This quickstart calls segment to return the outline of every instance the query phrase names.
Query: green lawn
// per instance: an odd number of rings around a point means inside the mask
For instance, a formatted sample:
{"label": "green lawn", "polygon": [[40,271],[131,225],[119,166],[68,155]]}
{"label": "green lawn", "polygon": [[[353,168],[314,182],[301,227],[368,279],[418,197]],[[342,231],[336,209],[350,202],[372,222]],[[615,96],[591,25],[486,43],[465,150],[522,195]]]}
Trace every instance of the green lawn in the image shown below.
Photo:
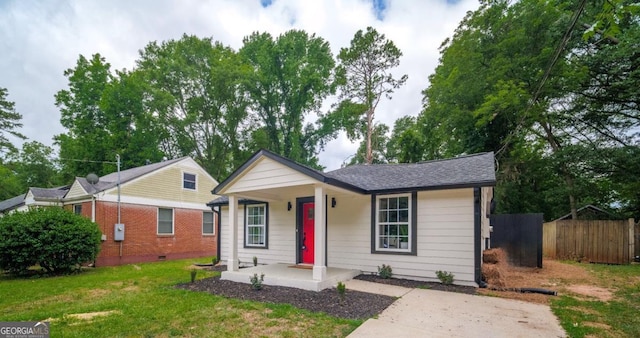
{"label": "green lawn", "polygon": [[613,265],[591,264],[586,266],[593,277],[593,284],[614,290],[614,298],[608,302],[582,297],[563,296],[551,302],[551,307],[570,337],[640,337],[640,265]]}
{"label": "green lawn", "polygon": [[[302,336],[345,336],[360,325],[363,321],[339,319],[322,314],[313,313],[286,305],[277,305],[228,299],[204,293],[175,289],[174,284],[190,281],[190,266],[195,261],[210,262],[210,259],[192,260],[184,260],[91,269],[80,274],[60,277],[17,279],[6,276],[0,277],[0,321],[51,321],[51,337],[159,337],[180,336],[184,337],[267,336],[297,337]],[[213,276],[213,272],[199,270],[197,279]],[[85,318],[78,318],[78,314],[84,314]]]}

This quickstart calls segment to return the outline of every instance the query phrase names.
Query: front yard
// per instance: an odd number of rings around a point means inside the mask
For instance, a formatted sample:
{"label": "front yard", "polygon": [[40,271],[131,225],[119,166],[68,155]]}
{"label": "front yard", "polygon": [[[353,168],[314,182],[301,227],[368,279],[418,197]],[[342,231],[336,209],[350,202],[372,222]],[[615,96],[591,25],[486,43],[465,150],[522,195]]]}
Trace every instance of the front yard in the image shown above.
{"label": "front yard", "polygon": [[[195,292],[174,286],[189,282],[193,261],[207,262],[207,259],[186,260],[90,269],[80,274],[63,277],[16,279],[0,274],[0,321],[50,321],[52,337],[172,336],[193,337],[255,336],[310,337],[329,336],[344,337],[361,324],[364,320],[342,319],[285,305],[230,299],[204,292]],[[514,268],[507,272],[510,287],[540,287],[558,290],[559,296],[480,290],[484,294],[549,304],[570,337],[640,337],[640,265],[615,266],[545,261],[543,269],[526,269]],[[198,270],[197,280],[215,276],[218,272]],[[250,290],[247,284],[247,292],[262,292]]]}
{"label": "front yard", "polygon": [[[189,282],[193,259],[92,269],[77,275],[47,278],[15,279],[2,275],[0,279],[0,321],[51,321],[51,337],[60,337],[167,336],[199,337],[278,336],[287,337],[310,336],[345,336],[361,324],[363,320],[346,320],[298,309],[293,306],[234,300],[208,294],[175,288],[175,284]],[[197,279],[214,276],[217,272],[198,270]]]}

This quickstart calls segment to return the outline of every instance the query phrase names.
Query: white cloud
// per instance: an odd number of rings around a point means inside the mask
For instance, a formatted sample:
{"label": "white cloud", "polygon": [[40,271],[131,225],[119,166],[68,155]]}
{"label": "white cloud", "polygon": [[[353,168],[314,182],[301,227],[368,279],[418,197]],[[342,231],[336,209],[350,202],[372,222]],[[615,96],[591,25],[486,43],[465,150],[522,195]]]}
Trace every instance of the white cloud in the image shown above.
{"label": "white cloud", "polygon": [[[406,115],[417,115],[421,109],[422,91],[428,84],[428,77],[438,63],[438,48],[443,40],[451,35],[466,12],[477,8],[478,0],[464,0],[452,5],[444,0],[388,0],[383,21],[377,20],[370,1],[362,0],[338,0],[316,1],[276,0],[264,9],[259,0],[178,1],[76,0],[33,1],[5,0],[0,6],[0,86],[9,89],[9,100],[16,102],[16,110],[23,115],[23,133],[33,139],[51,146],[53,136],[65,131],[59,123],[60,113],[53,100],[57,91],[67,88],[67,80],[63,75],[64,69],[73,68],[80,54],[88,56],[99,52],[111,64],[113,69],[132,68],[140,50],[150,41],[161,41],[178,38],[184,33],[213,38],[236,49],[242,46],[242,38],[256,31],[266,31],[276,36],[292,28],[303,29],[329,40],[334,54],[347,45],[357,30],[372,26],[392,40],[402,51],[404,55],[395,74],[409,74],[407,85],[395,92],[393,100],[381,102],[377,111],[377,120],[391,126],[398,117]],[[357,144],[352,144],[343,136],[331,142],[320,156],[320,163],[331,169],[336,168],[357,149]]]}

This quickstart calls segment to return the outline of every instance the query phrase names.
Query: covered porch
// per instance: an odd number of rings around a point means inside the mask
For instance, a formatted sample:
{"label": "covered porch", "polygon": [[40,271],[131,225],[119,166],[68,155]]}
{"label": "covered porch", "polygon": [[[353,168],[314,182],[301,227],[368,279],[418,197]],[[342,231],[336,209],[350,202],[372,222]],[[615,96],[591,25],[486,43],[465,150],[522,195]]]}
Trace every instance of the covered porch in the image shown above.
{"label": "covered porch", "polygon": [[274,285],[298,288],[313,291],[318,291],[335,286],[339,282],[348,281],[362,272],[358,270],[344,269],[332,267],[327,267],[326,270],[325,278],[321,280],[313,279],[313,273],[312,266],[277,263],[276,264],[260,265],[254,267],[242,268],[235,271],[223,271],[221,278],[227,280],[244,283],[249,283],[250,278],[256,274],[259,276],[264,273],[264,279],[263,284],[268,285]]}
{"label": "covered porch", "polygon": [[[347,184],[337,183],[318,172],[263,150],[257,153],[223,182],[214,189],[213,193],[222,196],[211,203],[212,207],[217,205],[221,218],[221,255],[227,264],[227,271],[222,274],[222,279],[247,283],[252,275],[265,273],[264,284],[288,286],[317,291],[333,286],[339,281],[347,280],[359,274],[359,270],[341,269],[328,266],[327,255],[328,208],[336,207],[336,195],[345,196],[362,195],[362,190]],[[252,258],[267,265],[240,269],[239,260]],[[226,208],[228,218],[223,215],[222,206]]]}

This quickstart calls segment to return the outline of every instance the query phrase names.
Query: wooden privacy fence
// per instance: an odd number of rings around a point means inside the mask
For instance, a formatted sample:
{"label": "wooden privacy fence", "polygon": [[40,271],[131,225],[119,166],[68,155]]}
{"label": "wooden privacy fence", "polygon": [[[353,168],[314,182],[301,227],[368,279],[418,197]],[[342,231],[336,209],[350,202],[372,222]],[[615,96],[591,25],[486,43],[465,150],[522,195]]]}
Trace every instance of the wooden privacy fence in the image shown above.
{"label": "wooden privacy fence", "polygon": [[637,252],[635,247],[636,229],[640,228],[635,226],[633,219],[626,220],[563,220],[545,223],[543,225],[543,252],[545,257],[553,259],[567,259],[585,261],[596,263],[619,264],[627,264],[632,261]]}

